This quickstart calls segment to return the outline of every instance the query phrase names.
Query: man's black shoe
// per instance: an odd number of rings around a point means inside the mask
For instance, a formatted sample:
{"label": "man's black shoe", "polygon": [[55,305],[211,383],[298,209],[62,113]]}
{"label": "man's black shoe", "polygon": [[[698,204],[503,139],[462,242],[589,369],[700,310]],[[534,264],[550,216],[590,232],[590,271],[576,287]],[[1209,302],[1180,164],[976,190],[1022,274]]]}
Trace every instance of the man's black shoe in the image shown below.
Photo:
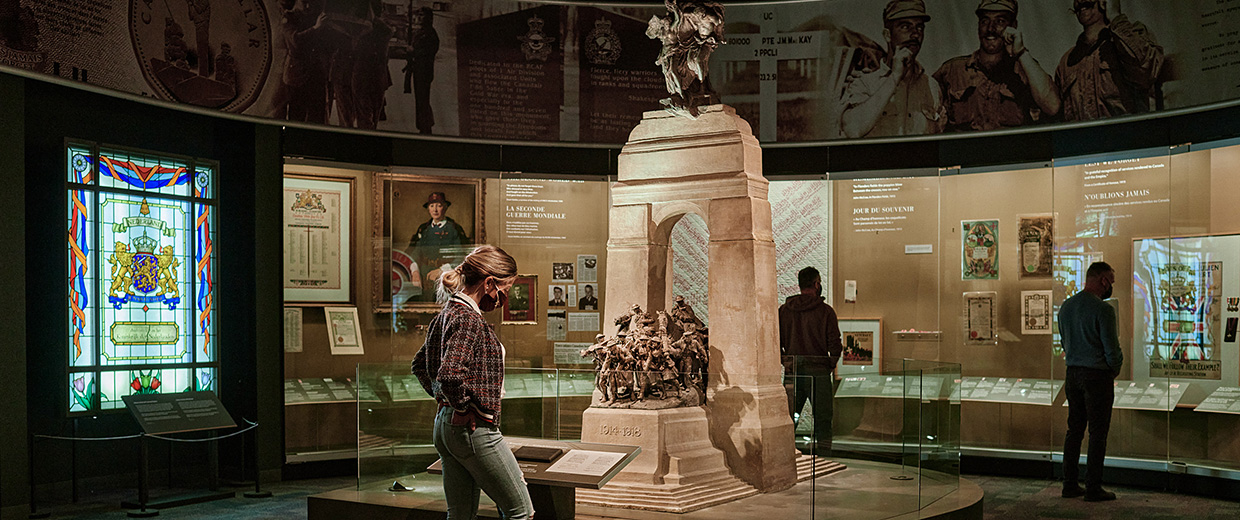
{"label": "man's black shoe", "polygon": [[1064,498],[1076,498],[1085,495],[1085,489],[1081,487],[1078,483],[1072,482],[1074,483],[1065,483],[1061,495]]}
{"label": "man's black shoe", "polygon": [[1086,490],[1084,497],[1084,501],[1095,502],[1115,500],[1117,498],[1114,492],[1107,491],[1101,488]]}

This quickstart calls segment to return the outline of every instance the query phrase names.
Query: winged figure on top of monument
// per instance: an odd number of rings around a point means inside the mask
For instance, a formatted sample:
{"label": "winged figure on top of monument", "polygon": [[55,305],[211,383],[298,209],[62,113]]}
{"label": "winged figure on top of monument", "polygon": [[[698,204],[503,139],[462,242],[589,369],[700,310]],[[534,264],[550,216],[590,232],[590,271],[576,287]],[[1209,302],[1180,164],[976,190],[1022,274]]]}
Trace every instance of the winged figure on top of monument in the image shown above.
{"label": "winged figure on top of monument", "polygon": [[724,36],[724,8],[719,2],[688,0],[664,0],[670,14],[663,16],[652,16],[646,32],[647,36],[662,41],[662,49],[656,62],[661,67],[670,97],[660,101],[671,113],[697,118],[699,106],[718,102],[717,96],[710,87],[708,78],[710,54],[720,45],[726,43]]}

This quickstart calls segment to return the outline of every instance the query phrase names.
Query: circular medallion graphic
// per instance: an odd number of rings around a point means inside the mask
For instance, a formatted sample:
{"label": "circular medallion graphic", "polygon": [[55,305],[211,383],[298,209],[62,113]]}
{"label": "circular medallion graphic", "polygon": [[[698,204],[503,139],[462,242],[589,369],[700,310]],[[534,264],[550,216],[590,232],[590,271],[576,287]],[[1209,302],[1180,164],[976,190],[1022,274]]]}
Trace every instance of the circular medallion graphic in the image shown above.
{"label": "circular medallion graphic", "polygon": [[130,0],[130,31],[136,57],[150,88],[162,99],[233,112],[240,112],[252,104],[266,81],[272,60],[270,26],[262,0],[168,0],[160,3],[147,0]]}

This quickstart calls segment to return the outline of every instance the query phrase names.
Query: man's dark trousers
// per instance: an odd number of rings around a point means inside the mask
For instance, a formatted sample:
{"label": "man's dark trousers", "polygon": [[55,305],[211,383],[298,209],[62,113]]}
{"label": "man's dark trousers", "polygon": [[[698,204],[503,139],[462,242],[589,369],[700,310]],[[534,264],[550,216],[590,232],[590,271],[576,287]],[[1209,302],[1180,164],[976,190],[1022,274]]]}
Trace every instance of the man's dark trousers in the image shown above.
{"label": "man's dark trousers", "polygon": [[1066,393],[1069,405],[1068,428],[1065,440],[1063,462],[1065,482],[1079,482],[1079,461],[1082,442],[1087,426],[1089,431],[1086,489],[1100,489],[1114,396],[1114,377],[1110,371],[1092,368],[1067,366]]}
{"label": "man's dark trousers", "polygon": [[806,400],[813,396],[812,405],[814,421],[814,441],[813,452],[822,456],[829,456],[832,444],[834,379],[831,368],[825,357],[811,356],[802,356],[797,359],[795,375],[802,377],[795,378],[791,413],[795,415],[803,410]]}

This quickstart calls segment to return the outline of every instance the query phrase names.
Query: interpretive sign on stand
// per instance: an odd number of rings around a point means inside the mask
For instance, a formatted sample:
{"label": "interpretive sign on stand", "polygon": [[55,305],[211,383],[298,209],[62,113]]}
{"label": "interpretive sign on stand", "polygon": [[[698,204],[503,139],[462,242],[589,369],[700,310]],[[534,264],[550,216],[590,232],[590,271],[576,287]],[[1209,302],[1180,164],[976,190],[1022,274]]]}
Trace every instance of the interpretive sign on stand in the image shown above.
{"label": "interpretive sign on stand", "polygon": [[159,394],[138,394],[122,396],[124,403],[145,434],[139,438],[140,450],[139,475],[139,496],[137,502],[122,501],[122,507],[134,509],[126,514],[134,518],[143,518],[157,516],[160,508],[235,497],[235,493],[231,491],[218,491],[217,486],[218,462],[218,449],[214,431],[209,433],[211,440],[208,445],[209,491],[200,491],[181,496],[168,497],[152,502],[149,493],[150,484],[148,436],[237,427],[215,393],[208,391]]}
{"label": "interpretive sign on stand", "polygon": [[1236,414],[1240,414],[1240,387],[1219,387],[1213,392],[1200,404],[1195,409],[1195,411],[1204,412]]}
{"label": "interpretive sign on stand", "polygon": [[[517,458],[536,510],[542,516],[557,519],[570,519],[575,517],[575,488],[599,489],[614,477],[640,454],[641,447],[609,444],[569,442],[542,439],[506,437],[507,442]],[[437,460],[427,469],[430,474],[442,474],[442,460]]]}
{"label": "interpretive sign on stand", "polygon": [[141,394],[122,396],[127,408],[137,421],[145,434],[164,434],[236,427],[235,423],[213,392],[200,391],[171,394]]}

